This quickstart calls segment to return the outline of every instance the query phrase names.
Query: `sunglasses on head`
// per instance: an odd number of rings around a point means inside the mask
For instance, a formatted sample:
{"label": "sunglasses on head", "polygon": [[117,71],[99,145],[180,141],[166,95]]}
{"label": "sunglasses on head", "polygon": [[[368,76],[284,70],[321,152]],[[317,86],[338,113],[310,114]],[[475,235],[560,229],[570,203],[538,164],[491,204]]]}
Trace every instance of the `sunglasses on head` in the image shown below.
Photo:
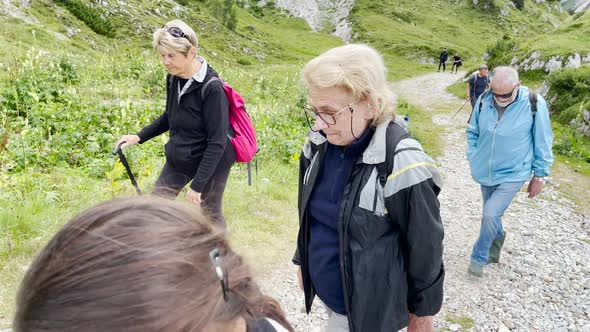
{"label": "sunglasses on head", "polygon": [[190,39],[188,37],[180,28],[176,27],[169,27],[165,25],[164,24],[163,29],[164,29],[170,33],[170,35],[171,35],[176,38],[186,38],[190,43]]}
{"label": "sunglasses on head", "polygon": [[514,91],[518,85],[519,84],[516,84],[509,93],[503,94],[499,94],[495,93],[492,89],[492,95],[496,98],[507,99],[511,97],[513,95]]}

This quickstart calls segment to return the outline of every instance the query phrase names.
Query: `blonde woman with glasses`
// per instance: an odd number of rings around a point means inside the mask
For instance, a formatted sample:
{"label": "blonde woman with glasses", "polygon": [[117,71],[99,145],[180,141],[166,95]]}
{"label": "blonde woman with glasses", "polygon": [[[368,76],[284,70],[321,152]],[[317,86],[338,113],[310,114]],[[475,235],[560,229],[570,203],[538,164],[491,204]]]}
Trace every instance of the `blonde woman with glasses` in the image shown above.
{"label": "blonde woman with glasses", "polygon": [[443,296],[444,269],[442,259],[443,228],[437,196],[441,189],[441,178],[432,159],[424,153],[420,144],[409,136],[394,120],[395,99],[387,84],[387,75],[382,57],[373,49],[365,45],[352,44],[332,49],[307,63],[302,74],[309,100],[305,110],[311,127],[300,157],[299,210],[300,227],[294,263],[300,266],[298,278],[305,297],[305,305],[308,313],[316,295],[323,301],[330,315],[325,331],[388,332],[406,327],[411,332],[434,331],[432,316],[440,310]]}
{"label": "blonde woman with glasses", "polygon": [[169,131],[169,141],[165,146],[166,162],[154,188],[154,193],[163,196],[176,197],[187,184],[191,182],[186,195],[187,201],[196,204],[201,204],[217,223],[225,225],[222,207],[222,197],[231,167],[235,160],[235,152],[230,142],[231,132],[229,121],[229,105],[221,81],[211,79],[218,76],[217,72],[197,53],[198,41],[194,30],[181,20],[173,20],[154,32],[152,46],[159,52],[162,64],[168,72],[166,81],[167,89],[167,99],[165,111],[150,124],[134,135],[123,135],[116,144],[122,148],[136,144],[140,144]]}

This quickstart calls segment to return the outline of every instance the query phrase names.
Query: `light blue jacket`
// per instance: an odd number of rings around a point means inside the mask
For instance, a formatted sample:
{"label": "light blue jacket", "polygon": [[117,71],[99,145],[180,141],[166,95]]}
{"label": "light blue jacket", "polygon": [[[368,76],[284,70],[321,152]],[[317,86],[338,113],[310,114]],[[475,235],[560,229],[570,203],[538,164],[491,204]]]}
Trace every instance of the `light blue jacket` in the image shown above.
{"label": "light blue jacket", "polygon": [[482,100],[481,112],[479,111],[480,99],[476,103],[467,130],[467,158],[470,163],[472,177],[477,182],[486,186],[491,186],[506,182],[515,182],[528,180],[533,172],[535,176],[546,176],[550,174],[550,168],[553,162],[552,146],[553,138],[546,101],[538,94],[536,115],[533,120],[529,99],[529,89],[521,86],[516,100],[507,108],[499,121],[492,94],[488,91],[480,96]]}

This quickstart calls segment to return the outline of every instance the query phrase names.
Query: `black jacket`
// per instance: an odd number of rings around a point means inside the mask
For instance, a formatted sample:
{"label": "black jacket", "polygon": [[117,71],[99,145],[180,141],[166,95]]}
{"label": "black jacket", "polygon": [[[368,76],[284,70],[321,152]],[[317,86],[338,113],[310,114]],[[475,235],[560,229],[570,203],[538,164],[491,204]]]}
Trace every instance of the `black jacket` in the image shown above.
{"label": "black jacket", "polygon": [[183,96],[178,101],[178,77],[167,75],[167,99],[165,112],[138,133],[142,143],[169,130],[169,141],[165,146],[166,160],[178,169],[191,169],[198,168],[190,188],[197,192],[201,192],[213,173],[226,148],[232,148],[228,138],[229,122],[229,105],[221,82],[217,81],[210,83],[205,92],[204,103],[201,99],[201,90],[204,84],[212,77],[218,75],[209,65],[203,82],[194,81]]}
{"label": "black jacket", "polygon": [[[386,151],[386,135],[391,137],[387,122],[378,126],[369,145],[352,169],[345,188],[339,215],[340,263],[347,314],[351,332],[388,332],[400,330],[407,325],[409,312],[421,316],[435,315],[441,308],[443,296],[444,269],[442,259],[443,226],[441,220],[437,196],[440,191],[442,181],[433,161],[424,153],[420,144],[412,138],[405,138],[396,146],[392,172],[383,181],[379,176],[388,155],[395,151]],[[300,160],[299,197],[299,212],[300,226],[294,263],[301,265],[304,288],[306,309],[309,313],[316,292],[309,277],[308,260],[309,224],[307,214],[307,204],[325,155],[326,139],[321,133],[309,132]]]}

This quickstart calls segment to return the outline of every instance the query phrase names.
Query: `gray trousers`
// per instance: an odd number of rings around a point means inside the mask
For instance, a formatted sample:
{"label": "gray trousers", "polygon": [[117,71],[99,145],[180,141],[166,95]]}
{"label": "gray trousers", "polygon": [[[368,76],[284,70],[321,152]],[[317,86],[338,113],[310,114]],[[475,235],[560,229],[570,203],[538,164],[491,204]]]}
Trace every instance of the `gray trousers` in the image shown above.
{"label": "gray trousers", "polygon": [[324,332],[348,332],[349,330],[348,320],[347,316],[338,314],[332,311],[326,306],[326,310],[328,314],[329,318]]}

